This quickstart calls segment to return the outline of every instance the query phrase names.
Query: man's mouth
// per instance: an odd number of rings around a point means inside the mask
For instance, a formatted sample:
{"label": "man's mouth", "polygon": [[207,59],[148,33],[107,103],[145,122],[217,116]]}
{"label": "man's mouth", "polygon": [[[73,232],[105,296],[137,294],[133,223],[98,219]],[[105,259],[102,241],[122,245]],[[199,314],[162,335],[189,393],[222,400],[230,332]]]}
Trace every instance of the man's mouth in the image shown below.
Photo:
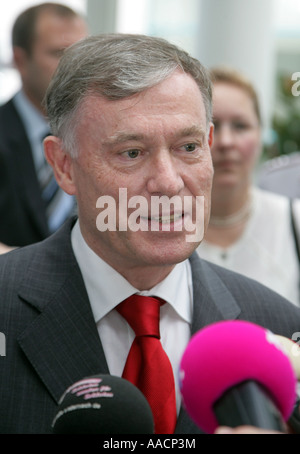
{"label": "man's mouth", "polygon": [[158,222],[162,224],[170,224],[175,222],[183,218],[184,214],[182,213],[173,213],[175,214],[162,215],[156,216],[152,216],[145,218],[141,218],[147,220],[149,221],[147,222]]}
{"label": "man's mouth", "polygon": [[184,230],[184,226],[185,212],[178,212],[176,213],[160,214],[156,215],[140,216],[140,220],[141,224],[147,225],[147,231],[180,231]]}

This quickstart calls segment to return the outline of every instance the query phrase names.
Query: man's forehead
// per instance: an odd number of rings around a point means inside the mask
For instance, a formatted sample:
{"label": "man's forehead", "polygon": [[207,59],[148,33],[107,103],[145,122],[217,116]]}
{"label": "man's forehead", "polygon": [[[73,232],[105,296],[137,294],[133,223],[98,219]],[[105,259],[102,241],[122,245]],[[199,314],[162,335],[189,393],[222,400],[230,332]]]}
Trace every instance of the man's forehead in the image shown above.
{"label": "man's forehead", "polygon": [[105,109],[117,111],[119,112],[133,110],[138,110],[150,112],[158,108],[162,112],[169,109],[173,106],[179,110],[186,111],[198,110],[205,113],[205,107],[202,93],[194,80],[190,75],[184,73],[180,73],[181,79],[178,84],[178,80],[173,76],[176,76],[176,71],[174,75],[155,85],[145,89],[141,92],[130,95],[112,99],[111,95],[105,96],[95,90],[90,89],[82,99],[80,108],[87,111],[94,108],[101,113],[105,112]]}
{"label": "man's forehead", "polygon": [[130,141],[137,141],[145,139],[155,131],[160,131],[160,133],[167,133],[175,138],[192,136],[203,137],[207,132],[207,124],[204,105],[200,105],[193,109],[189,107],[179,108],[173,110],[169,108],[159,108],[155,111],[147,110],[147,106],[144,108],[134,109],[138,104],[131,99],[128,105],[128,98],[123,105],[122,100],[116,101],[111,101],[99,96],[90,96],[83,100],[81,105],[77,109],[77,124],[83,132],[88,128],[102,138],[108,144],[115,144]]}
{"label": "man's forehead", "polygon": [[[81,17],[75,15],[65,16],[61,16],[52,11],[42,11],[37,19],[35,31],[36,38],[46,37],[50,38],[50,36],[53,40],[58,39],[66,42],[66,47],[82,38],[86,37],[87,33],[87,27],[84,21]],[[54,31],[58,32],[59,29],[63,32],[58,35],[60,36],[55,35],[53,36]]]}
{"label": "man's forehead", "polygon": [[[126,142],[133,141],[142,141],[147,139],[147,135],[143,133],[136,132],[130,132],[126,130],[117,130],[114,134],[110,136],[105,139],[105,144],[110,145]],[[207,131],[200,126],[195,124],[187,127],[177,127],[172,129],[172,135],[176,138],[194,137],[203,137]]]}

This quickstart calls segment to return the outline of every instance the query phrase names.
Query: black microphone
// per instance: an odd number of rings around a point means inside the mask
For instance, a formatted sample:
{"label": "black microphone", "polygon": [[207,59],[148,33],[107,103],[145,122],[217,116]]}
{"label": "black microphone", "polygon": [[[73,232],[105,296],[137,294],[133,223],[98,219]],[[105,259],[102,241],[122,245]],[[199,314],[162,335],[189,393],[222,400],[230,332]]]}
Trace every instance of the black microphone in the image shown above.
{"label": "black microphone", "polygon": [[75,383],[66,390],[59,402],[59,407],[52,423],[53,434],[154,434],[154,425],[152,412],[147,400],[138,388],[128,381],[117,376],[107,375],[104,374],[87,377]]}

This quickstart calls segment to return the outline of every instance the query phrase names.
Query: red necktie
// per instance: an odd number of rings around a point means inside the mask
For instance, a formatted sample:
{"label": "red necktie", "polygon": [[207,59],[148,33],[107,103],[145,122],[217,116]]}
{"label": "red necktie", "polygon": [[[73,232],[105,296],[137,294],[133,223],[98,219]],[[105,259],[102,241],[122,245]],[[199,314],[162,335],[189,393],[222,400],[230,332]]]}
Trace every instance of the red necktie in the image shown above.
{"label": "red necktie", "polygon": [[127,321],[134,331],[136,335],[127,358],[122,377],[128,380],[140,389],[148,400],[153,413],[155,429],[155,434],[170,434],[174,432],[176,421],[176,410],[175,387],[172,367],[168,357],[161,345],[159,329],[160,300],[153,297],[146,297],[135,294],[122,302],[117,308],[119,312]]}

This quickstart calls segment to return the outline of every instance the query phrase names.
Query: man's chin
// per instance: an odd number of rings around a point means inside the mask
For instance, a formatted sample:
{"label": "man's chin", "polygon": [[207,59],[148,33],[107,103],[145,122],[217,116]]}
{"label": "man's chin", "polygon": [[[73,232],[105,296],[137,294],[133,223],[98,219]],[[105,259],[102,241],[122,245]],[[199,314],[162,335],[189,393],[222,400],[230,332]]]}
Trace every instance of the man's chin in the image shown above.
{"label": "man's chin", "polygon": [[146,256],[146,260],[149,265],[158,266],[173,266],[189,258],[194,251],[198,245],[198,243],[186,243],[183,245],[179,243],[174,243],[171,247],[168,243],[168,245],[157,245],[153,246],[147,251]]}

